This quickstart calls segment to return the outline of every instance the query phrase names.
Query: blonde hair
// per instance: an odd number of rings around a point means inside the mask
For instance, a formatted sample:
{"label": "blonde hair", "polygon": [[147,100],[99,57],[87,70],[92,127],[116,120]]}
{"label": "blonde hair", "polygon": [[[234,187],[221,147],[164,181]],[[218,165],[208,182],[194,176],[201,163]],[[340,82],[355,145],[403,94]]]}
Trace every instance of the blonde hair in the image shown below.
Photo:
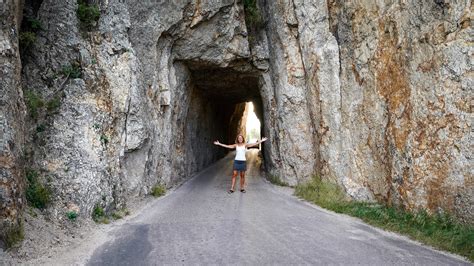
{"label": "blonde hair", "polygon": [[238,134],[235,140],[235,143],[238,144],[240,143],[238,142],[239,136],[241,136],[243,141],[241,142],[244,143],[245,143],[245,138],[242,134]]}

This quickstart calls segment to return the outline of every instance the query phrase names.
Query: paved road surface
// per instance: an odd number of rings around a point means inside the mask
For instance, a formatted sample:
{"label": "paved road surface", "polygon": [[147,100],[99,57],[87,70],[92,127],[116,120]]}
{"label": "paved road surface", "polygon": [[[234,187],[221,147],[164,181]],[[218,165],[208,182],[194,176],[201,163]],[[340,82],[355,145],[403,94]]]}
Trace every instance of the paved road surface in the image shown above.
{"label": "paved road surface", "polygon": [[467,263],[453,256],[444,254],[414,243],[396,235],[378,230],[355,219],[325,211],[301,201],[266,182],[259,175],[256,150],[247,152],[248,164],[247,194],[237,191],[233,194],[227,194],[232,166],[233,153],[211,166],[169,195],[159,200],[141,214],[122,226],[111,232],[113,239],[95,250],[89,261],[89,265],[140,265],[187,264],[213,265],[234,264],[257,265],[266,264],[293,265],[297,264],[392,265],[412,264],[435,265],[462,265]]}

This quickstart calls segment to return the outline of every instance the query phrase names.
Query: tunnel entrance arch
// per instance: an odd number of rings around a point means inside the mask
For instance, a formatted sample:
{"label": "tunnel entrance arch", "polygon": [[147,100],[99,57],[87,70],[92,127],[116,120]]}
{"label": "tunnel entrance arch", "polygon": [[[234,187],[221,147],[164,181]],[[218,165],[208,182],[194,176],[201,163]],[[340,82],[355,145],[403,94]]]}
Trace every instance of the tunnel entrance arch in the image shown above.
{"label": "tunnel entrance arch", "polygon": [[[190,62],[184,62],[190,76],[188,88],[190,95],[188,111],[186,116],[184,138],[186,150],[186,156],[194,159],[195,165],[192,172],[198,171],[223,157],[229,151],[211,144],[215,139],[224,143],[233,144],[237,135],[240,133],[246,136],[245,121],[244,113],[248,102],[252,102],[256,116],[260,122],[259,132],[264,132],[265,125],[264,121],[262,99],[260,91],[260,81],[261,75],[260,71],[252,67],[246,62],[241,65],[228,67],[213,66]],[[264,154],[262,145],[262,160]]]}

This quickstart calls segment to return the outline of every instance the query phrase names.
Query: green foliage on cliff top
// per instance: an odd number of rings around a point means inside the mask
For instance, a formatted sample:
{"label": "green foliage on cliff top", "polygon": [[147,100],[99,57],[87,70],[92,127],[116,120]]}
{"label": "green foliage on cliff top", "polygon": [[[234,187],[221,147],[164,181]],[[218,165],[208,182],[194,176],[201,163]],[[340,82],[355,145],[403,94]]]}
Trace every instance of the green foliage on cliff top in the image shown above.
{"label": "green foliage on cliff top", "polygon": [[77,16],[80,22],[80,28],[83,30],[91,31],[97,24],[98,21],[100,17],[100,11],[98,6],[96,5],[90,5],[84,0],[78,0]]}
{"label": "green foliage on cliff top", "polygon": [[25,194],[26,194],[26,198],[30,204],[34,207],[39,209],[43,209],[50,203],[51,199],[51,193],[50,189],[42,184],[39,179],[39,175],[37,171],[30,169],[26,171],[27,186]]}
{"label": "green foliage on cliff top", "polygon": [[310,182],[297,186],[295,190],[295,195],[327,209],[357,217],[370,224],[385,229],[403,234],[421,242],[429,245],[465,256],[470,260],[474,262],[474,226],[468,225],[457,222],[452,216],[445,214],[430,215],[424,210],[413,213],[400,209],[379,204],[350,201],[346,199],[344,193],[338,185],[314,177]]}

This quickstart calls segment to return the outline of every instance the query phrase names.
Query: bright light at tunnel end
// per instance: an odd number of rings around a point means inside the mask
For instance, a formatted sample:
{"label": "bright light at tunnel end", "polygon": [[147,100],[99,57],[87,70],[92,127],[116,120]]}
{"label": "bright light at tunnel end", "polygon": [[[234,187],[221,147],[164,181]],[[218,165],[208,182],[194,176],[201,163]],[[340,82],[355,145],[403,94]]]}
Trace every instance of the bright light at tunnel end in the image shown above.
{"label": "bright light at tunnel end", "polygon": [[254,111],[254,106],[252,102],[247,102],[248,112],[248,114],[246,124],[246,139],[247,139],[249,143],[253,143],[257,141],[261,137],[260,134],[261,124]]}

